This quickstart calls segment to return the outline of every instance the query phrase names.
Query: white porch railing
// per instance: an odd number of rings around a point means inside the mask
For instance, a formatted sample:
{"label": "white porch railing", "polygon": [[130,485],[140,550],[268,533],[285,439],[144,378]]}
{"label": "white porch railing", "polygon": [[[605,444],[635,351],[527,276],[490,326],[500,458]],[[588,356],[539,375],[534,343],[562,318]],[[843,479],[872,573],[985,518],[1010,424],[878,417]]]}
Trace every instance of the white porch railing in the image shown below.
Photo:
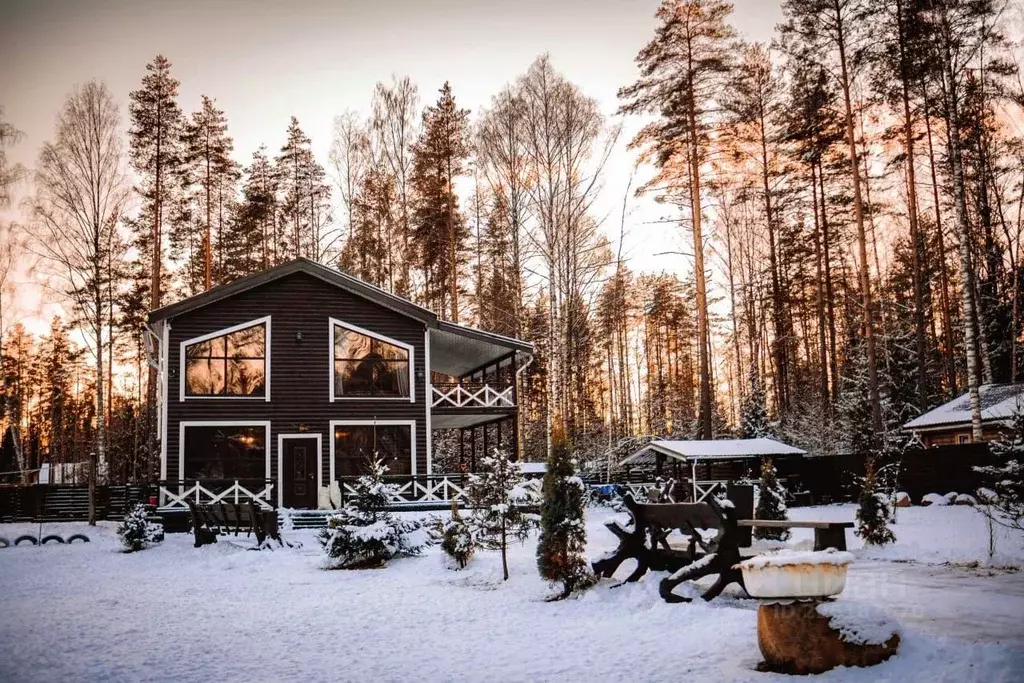
{"label": "white porch railing", "polygon": [[432,388],[432,407],[481,408],[510,408],[515,407],[513,387],[497,388],[487,384],[434,384]]}
{"label": "white porch railing", "polygon": [[[466,488],[467,482],[467,475],[433,476],[421,477],[387,477],[385,481],[393,487],[389,497],[392,504],[409,504],[413,503],[465,501],[467,494]],[[349,499],[357,495],[352,477],[339,481],[343,500]]]}
{"label": "white porch railing", "polygon": [[[727,480],[704,480],[694,482],[692,491],[695,493],[696,502],[701,502],[705,500],[710,496],[721,486],[723,491],[728,482]],[[647,497],[649,490],[659,490],[666,484],[651,482],[642,482],[640,483],[628,483],[622,484],[635,498],[639,495]],[[686,483],[686,493],[691,493],[690,484]]]}
{"label": "white porch railing", "polygon": [[[198,480],[177,482],[160,482],[160,510],[175,510],[188,509],[188,502],[205,505],[223,503],[241,504],[251,500],[264,509],[272,509],[271,496],[274,487],[274,483],[252,480],[257,485],[247,482],[245,487],[238,480],[217,482]],[[264,486],[261,490],[255,491],[259,486]],[[220,490],[224,483],[228,485]]]}

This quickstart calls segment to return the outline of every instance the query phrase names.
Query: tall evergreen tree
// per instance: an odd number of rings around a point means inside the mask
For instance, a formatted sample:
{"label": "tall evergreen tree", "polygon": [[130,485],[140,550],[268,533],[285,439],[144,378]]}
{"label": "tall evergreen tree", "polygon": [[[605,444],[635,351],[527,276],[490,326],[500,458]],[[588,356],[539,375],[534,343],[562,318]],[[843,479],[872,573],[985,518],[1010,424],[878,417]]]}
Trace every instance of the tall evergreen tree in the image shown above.
{"label": "tall evergreen tree", "polygon": [[713,122],[711,114],[713,100],[730,68],[731,41],[735,33],[726,20],[734,7],[723,0],[664,0],[656,13],[659,23],[654,37],[636,56],[642,74],[635,83],[619,90],[623,113],[658,115],[656,122],[644,126],[632,144],[645,149],[641,159],[652,161],[660,170],[648,189],[666,187],[666,198],[686,208],[693,234],[694,266],[696,281],[697,333],[700,381],[699,420],[701,438],[711,439],[714,398],[712,392],[707,288],[704,243],[702,182],[708,150],[708,138]]}
{"label": "tall evergreen tree", "polygon": [[204,95],[200,109],[194,113],[185,127],[183,137],[183,161],[195,186],[200,219],[183,227],[187,235],[178,235],[177,243],[193,241],[191,226],[196,225],[201,228],[200,250],[189,250],[189,255],[200,258],[198,262],[185,265],[192,294],[207,289],[222,281],[222,271],[226,268],[224,250],[227,220],[235,199],[235,184],[239,176],[238,165],[231,157],[234,142],[227,132],[227,121],[223,111],[217,108],[213,99]]}
{"label": "tall evergreen tree", "polygon": [[415,198],[413,229],[420,267],[425,276],[425,297],[430,307],[458,323],[460,317],[461,278],[464,273],[469,233],[465,219],[459,208],[455,185],[458,178],[466,174],[470,150],[468,122],[469,110],[458,108],[449,83],[445,82],[435,105],[424,109],[422,134],[414,146],[411,182]]}

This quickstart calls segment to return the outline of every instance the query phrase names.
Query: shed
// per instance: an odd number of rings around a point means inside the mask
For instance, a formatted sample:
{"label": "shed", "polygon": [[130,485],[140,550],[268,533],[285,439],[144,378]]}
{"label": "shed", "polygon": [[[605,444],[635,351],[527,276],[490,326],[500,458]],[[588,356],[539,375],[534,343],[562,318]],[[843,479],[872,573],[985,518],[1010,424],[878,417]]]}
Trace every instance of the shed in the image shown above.
{"label": "shed", "polygon": [[[903,429],[918,436],[926,447],[960,444],[972,441],[972,425],[970,395],[966,393],[927,412],[903,425]],[[1024,409],[1024,383],[1011,384],[991,384],[979,386],[983,441],[996,440],[1009,425],[1016,411]]]}
{"label": "shed", "polygon": [[[654,440],[619,462],[619,466],[655,464],[658,454],[691,467],[694,500],[700,500],[702,491],[697,479],[697,464],[701,462],[756,459],[766,457],[807,455],[805,451],[771,438],[762,437],[749,439],[697,440]],[[704,482],[704,488],[713,482]]]}

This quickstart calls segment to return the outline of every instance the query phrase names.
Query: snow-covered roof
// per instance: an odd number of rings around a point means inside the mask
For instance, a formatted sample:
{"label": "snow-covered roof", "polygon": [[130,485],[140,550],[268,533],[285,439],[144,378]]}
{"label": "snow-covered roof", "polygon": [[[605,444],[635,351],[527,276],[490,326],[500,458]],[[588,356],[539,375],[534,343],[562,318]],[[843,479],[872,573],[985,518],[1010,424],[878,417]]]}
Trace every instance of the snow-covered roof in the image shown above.
{"label": "snow-covered roof", "polygon": [[522,474],[544,474],[546,471],[546,463],[542,462],[522,462],[520,463]]}
{"label": "snow-covered roof", "polygon": [[[992,384],[979,387],[983,422],[1001,421],[1010,419],[1018,408],[1024,409],[1024,384]],[[916,430],[959,425],[971,424],[970,394],[965,394],[946,403],[906,423],[903,428],[907,430]]]}
{"label": "snow-covered roof", "polygon": [[619,465],[634,464],[644,464],[653,462],[653,453],[659,453],[669,457],[684,461],[725,460],[734,459],[757,458],[764,456],[789,455],[805,455],[806,451],[783,443],[771,438],[756,438],[750,439],[698,440],[654,440],[620,462]]}

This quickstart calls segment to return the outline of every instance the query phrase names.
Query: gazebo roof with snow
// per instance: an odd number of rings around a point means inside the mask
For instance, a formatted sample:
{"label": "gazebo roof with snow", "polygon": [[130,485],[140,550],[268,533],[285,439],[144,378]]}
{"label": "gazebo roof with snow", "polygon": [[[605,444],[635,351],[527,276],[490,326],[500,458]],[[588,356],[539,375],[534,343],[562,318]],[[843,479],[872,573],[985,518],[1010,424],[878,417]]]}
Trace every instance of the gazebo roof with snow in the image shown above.
{"label": "gazebo roof with snow", "polygon": [[704,461],[752,459],[766,456],[805,455],[806,451],[786,444],[771,438],[755,438],[749,439],[699,440],[654,440],[619,462],[619,466],[630,465],[653,464],[655,454],[661,454],[669,458],[693,464]]}

